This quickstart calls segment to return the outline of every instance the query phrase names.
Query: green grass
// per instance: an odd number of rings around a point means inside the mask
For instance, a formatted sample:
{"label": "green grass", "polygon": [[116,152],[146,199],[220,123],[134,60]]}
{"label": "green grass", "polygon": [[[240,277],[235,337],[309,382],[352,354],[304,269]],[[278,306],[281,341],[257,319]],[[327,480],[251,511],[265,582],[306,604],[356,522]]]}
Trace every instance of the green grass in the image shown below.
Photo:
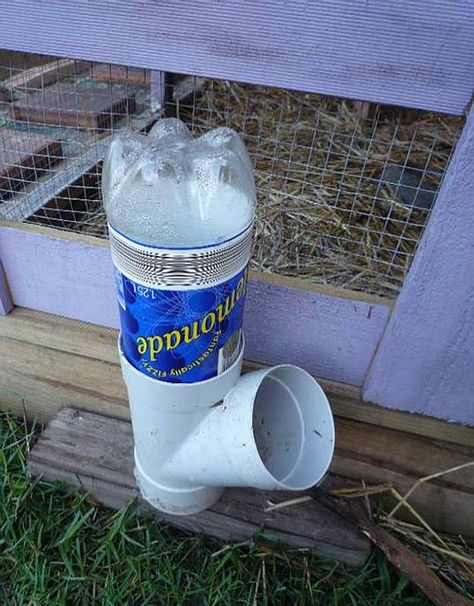
{"label": "green grass", "polygon": [[231,547],[210,539],[179,533],[155,521],[138,519],[130,507],[115,512],[99,506],[83,494],[54,484],[31,481],[25,470],[27,452],[35,433],[26,429],[22,421],[6,413],[0,413],[0,602],[1,606],[118,605],[285,605],[390,606],[431,604],[421,592],[393,569],[379,552],[375,551],[363,569],[353,571],[342,565],[295,550],[264,550],[259,542]]}

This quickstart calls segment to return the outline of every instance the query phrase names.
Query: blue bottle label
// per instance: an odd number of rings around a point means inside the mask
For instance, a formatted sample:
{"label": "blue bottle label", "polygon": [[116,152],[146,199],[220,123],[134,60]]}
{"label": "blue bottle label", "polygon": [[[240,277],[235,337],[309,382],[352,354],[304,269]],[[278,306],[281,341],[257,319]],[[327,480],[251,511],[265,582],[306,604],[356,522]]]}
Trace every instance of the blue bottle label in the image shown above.
{"label": "blue bottle label", "polygon": [[182,290],[157,289],[140,284],[127,277],[116,267],[115,272],[121,324],[121,348],[128,361],[144,374],[159,380],[177,383],[192,383],[205,380],[220,374],[234,362],[240,353],[242,325],[245,301],[248,266],[234,276],[219,284],[203,288]]}

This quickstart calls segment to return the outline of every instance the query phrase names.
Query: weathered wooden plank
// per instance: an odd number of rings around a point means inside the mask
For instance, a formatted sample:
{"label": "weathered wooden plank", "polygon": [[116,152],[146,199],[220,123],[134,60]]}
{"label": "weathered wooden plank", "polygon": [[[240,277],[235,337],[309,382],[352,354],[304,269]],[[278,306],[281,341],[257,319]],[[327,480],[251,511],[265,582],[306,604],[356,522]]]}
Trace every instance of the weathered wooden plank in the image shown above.
{"label": "weathered wooden plank", "polygon": [[59,316],[16,306],[14,311],[5,322],[0,322],[0,339],[12,339],[16,341],[43,347],[66,353],[79,355],[100,362],[118,364],[118,353],[117,348],[118,330]]}
{"label": "weathered wooden plank", "polygon": [[111,0],[106,3],[92,3],[87,0],[78,0],[72,13],[67,2],[56,0],[40,3],[33,0],[11,0],[2,3],[2,19],[9,25],[2,30],[2,45],[9,49],[64,56],[173,72],[207,76],[329,94],[365,100],[462,114],[471,96],[473,80],[473,4],[468,0],[433,0],[429,6],[415,0],[376,2],[354,2],[350,0],[324,0],[319,2],[268,0],[239,2],[207,0],[198,5],[190,1],[175,0],[158,4],[153,0]]}
{"label": "weathered wooden plank", "polygon": [[[474,461],[474,440],[468,445],[461,445],[380,427],[376,428],[365,423],[346,419],[336,419],[336,454],[330,471],[354,479],[364,479],[370,483],[391,482],[401,494],[407,492],[418,479]],[[474,467],[472,466],[445,475],[425,483],[410,496],[410,503],[435,527],[450,532],[474,536]]]}
{"label": "weathered wooden plank", "polygon": [[[80,407],[91,411],[128,419],[129,409],[116,352],[117,331],[15,307],[9,316],[0,319],[0,407],[43,420],[50,420],[65,406]],[[390,481],[401,491],[407,490],[415,480],[428,474],[445,470],[474,458],[474,429],[425,417],[392,411],[360,403],[357,398],[358,389],[322,380],[336,416],[336,454],[332,469],[341,475],[378,483]],[[472,531],[473,470],[446,476],[422,486],[415,493],[413,502],[426,519],[442,528],[465,532]]]}
{"label": "weathered wooden plank", "polygon": [[[349,523],[331,510],[330,506],[320,506],[315,494],[312,500],[289,508],[265,513],[264,509],[269,498],[280,501],[296,496],[292,493],[263,492],[252,490],[235,489],[226,491],[222,499],[208,510],[196,515],[183,517],[154,512],[158,518],[174,526],[228,540],[248,540],[263,528],[266,535],[293,547],[308,548],[326,556],[338,559],[354,566],[361,566],[369,556],[370,548],[367,539]],[[116,507],[123,505],[138,495],[133,473],[133,441],[130,423],[75,409],[65,409],[48,425],[29,455],[28,466],[33,475],[41,476],[49,480],[61,480],[86,488],[97,501]]]}
{"label": "weathered wooden plank", "polygon": [[[5,319],[0,322],[0,339],[8,340],[6,347],[13,351],[17,346],[17,342],[49,349],[65,354],[73,354],[66,365],[73,370],[75,369],[74,355],[89,358],[89,363],[98,368],[105,362],[116,366],[116,371],[108,377],[110,388],[114,384],[115,394],[119,393],[125,408],[125,397],[118,365],[117,342],[118,334],[117,330],[25,308],[15,307],[12,313]],[[384,408],[361,402],[361,388],[328,380],[318,377],[319,381],[327,393],[336,416],[363,422],[369,425],[388,428],[429,438],[470,446],[474,443],[474,429],[454,423],[448,423],[423,415],[412,414]],[[52,400],[61,406],[62,398],[70,402],[67,383],[63,382],[64,393],[57,395],[57,388],[49,388],[54,394],[44,388],[42,392],[47,408],[43,409],[35,386],[30,384],[31,374],[43,372],[43,367],[29,367],[29,378],[18,383],[24,388],[18,395],[18,402],[24,399],[31,403],[30,415],[36,414],[49,419],[56,409],[51,407]],[[7,381],[7,373],[13,371],[17,368],[7,356],[4,371],[4,380]],[[246,361],[245,368],[250,370],[260,367],[258,363]],[[99,399],[99,407],[94,410],[102,412],[102,404]],[[108,398],[107,392],[103,391],[103,398]],[[43,358],[38,352],[38,362]],[[92,369],[92,373],[97,377],[97,372]],[[45,410],[53,411],[48,415]],[[17,367],[21,368],[20,360]]]}
{"label": "weathered wooden plank", "polygon": [[474,425],[474,212],[474,110],[471,110],[464,131],[455,151],[418,250],[365,383],[364,399],[376,402],[388,407],[414,411],[453,421]]}
{"label": "weathered wooden plank", "polygon": [[[381,427],[435,440],[439,440],[472,447],[474,443],[474,428],[453,422],[447,422],[425,415],[389,409],[362,401],[362,390],[349,385],[317,378],[330,399],[332,409],[337,417],[360,422],[367,425],[367,434],[371,435],[371,431],[377,431]],[[390,450],[391,456],[395,457],[398,452]],[[383,479],[380,474],[379,479]]]}
{"label": "weathered wooden plank", "polygon": [[79,406],[116,416],[127,417],[129,412],[125,386],[121,378],[119,365],[105,362],[98,362],[83,356],[71,354],[48,348],[24,343],[18,340],[1,338],[0,343],[0,402],[3,407],[20,414],[24,409],[30,418],[35,416],[40,419],[51,419],[63,406]]}
{"label": "weathered wooden plank", "polygon": [[[301,280],[296,280],[293,287],[290,279],[282,279],[254,272],[249,281],[245,321],[248,357],[262,363],[272,363],[276,360],[299,364],[315,375],[356,385],[361,385],[373,354],[384,329],[390,310],[375,297],[365,299],[359,294],[352,298],[350,292],[341,290],[341,296],[333,296],[334,290],[311,286],[303,290]],[[92,237],[41,228],[0,226],[0,251],[15,305],[27,307],[112,327],[118,327],[118,316],[112,266],[107,241]]]}
{"label": "weathered wooden plank", "polygon": [[45,87],[69,76],[79,74],[87,69],[88,63],[83,61],[78,61],[71,59],[57,59],[48,63],[25,70],[15,74],[10,78],[2,82],[3,87],[10,89],[18,89],[22,91]]}
{"label": "weathered wooden plank", "polygon": [[106,64],[95,64],[91,66],[90,75],[93,80],[108,82],[112,84],[125,84],[137,86],[146,86],[150,80],[150,74],[148,70],[137,68]]}
{"label": "weathered wooden plank", "polygon": [[41,176],[63,157],[61,142],[56,138],[48,135],[31,132],[18,131],[10,129],[0,128],[0,203],[11,196],[14,192],[23,189],[28,182],[37,180]]}
{"label": "weathered wooden plank", "polygon": [[111,128],[115,121],[135,110],[135,98],[133,94],[127,95],[117,89],[93,88],[67,82],[52,85],[44,89],[29,94],[12,105],[13,117],[17,120],[45,124],[83,128],[106,129]]}

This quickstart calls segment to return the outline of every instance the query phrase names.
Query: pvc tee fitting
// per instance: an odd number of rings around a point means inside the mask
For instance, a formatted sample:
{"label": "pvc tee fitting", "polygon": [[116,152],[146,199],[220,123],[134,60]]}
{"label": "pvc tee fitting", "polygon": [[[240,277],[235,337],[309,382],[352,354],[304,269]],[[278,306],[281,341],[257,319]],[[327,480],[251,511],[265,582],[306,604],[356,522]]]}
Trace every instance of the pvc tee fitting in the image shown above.
{"label": "pvc tee fitting", "polygon": [[142,495],[151,505],[165,512],[179,515],[194,514],[207,508],[217,500],[226,486],[246,486],[267,490],[304,490],[317,483],[327,473],[334,451],[334,422],[328,401],[321,387],[306,371],[292,365],[282,365],[256,371],[240,376],[244,350],[243,339],[240,354],[232,366],[216,377],[196,383],[167,383],[146,376],[129,363],[120,350],[121,365],[129,396],[135,444],[135,473]]}

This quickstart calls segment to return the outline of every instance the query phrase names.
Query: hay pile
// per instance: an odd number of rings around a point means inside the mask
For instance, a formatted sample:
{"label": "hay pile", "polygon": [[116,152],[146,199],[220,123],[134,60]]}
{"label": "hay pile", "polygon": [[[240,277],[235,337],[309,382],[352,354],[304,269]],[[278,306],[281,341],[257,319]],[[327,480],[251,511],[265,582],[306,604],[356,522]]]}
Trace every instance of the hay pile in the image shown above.
{"label": "hay pile", "polygon": [[[348,288],[392,298],[399,292],[431,211],[404,205],[397,196],[396,186],[380,180],[386,165],[415,167],[423,177],[422,187],[437,190],[463,125],[463,118],[383,106],[371,105],[368,117],[363,118],[351,101],[317,95],[220,81],[196,79],[199,85],[185,100],[166,107],[166,115],[179,115],[197,135],[222,124],[230,126],[242,134],[254,163],[258,197],[256,236],[252,267],[262,271],[301,277],[323,284]],[[82,219],[62,227],[106,237],[105,218],[98,193],[85,200],[87,207]]]}
{"label": "hay pile", "polygon": [[372,105],[368,118],[364,120],[350,101],[310,94],[218,81],[206,81],[200,94],[194,96],[193,104],[178,105],[178,113],[198,134],[217,125],[227,125],[242,133],[255,165],[259,201],[253,267],[263,271],[304,277],[317,282],[392,297],[398,294],[430,212],[406,206],[396,198],[395,186],[380,181],[380,177],[386,164],[417,166],[430,188],[436,189],[439,185],[462,126],[462,118]]}

